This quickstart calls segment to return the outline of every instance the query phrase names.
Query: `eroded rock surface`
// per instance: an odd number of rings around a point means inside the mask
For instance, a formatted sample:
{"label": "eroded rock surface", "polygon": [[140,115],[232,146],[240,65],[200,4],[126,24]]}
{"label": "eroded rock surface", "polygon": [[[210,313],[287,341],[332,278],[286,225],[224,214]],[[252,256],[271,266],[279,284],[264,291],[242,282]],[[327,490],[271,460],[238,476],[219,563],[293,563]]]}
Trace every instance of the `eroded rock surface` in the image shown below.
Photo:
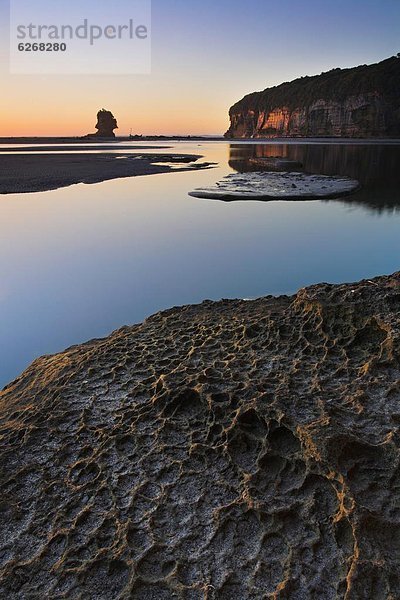
{"label": "eroded rock surface", "polygon": [[294,172],[261,172],[233,173],[228,175],[214,185],[203,188],[198,188],[188,194],[195,197],[225,200],[283,200],[336,198],[348,195],[358,190],[360,186],[359,181],[343,176],[336,176],[316,175]]}
{"label": "eroded rock surface", "polygon": [[0,395],[1,423],[1,461],[0,594],[1,598],[136,599],[247,599],[392,599],[400,597],[400,479],[399,475],[400,371],[400,278],[400,273],[352,285],[319,285],[300,290],[296,296],[243,301],[206,302],[157,314],[140,325],[124,328],[105,338],[38,360]]}

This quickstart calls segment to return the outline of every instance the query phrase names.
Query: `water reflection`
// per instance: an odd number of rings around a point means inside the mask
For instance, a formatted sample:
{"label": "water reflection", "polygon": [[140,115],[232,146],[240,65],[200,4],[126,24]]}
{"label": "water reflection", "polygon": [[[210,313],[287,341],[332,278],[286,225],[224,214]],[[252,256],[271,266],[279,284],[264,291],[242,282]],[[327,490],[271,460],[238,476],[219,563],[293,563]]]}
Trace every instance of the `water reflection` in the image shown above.
{"label": "water reflection", "polygon": [[256,171],[260,168],[251,163],[251,159],[257,158],[278,157],[301,162],[305,172],[314,174],[337,175],[345,175],[358,180],[362,185],[361,190],[354,195],[346,198],[346,203],[356,203],[365,205],[374,211],[395,210],[400,207],[400,146],[390,145],[372,145],[332,144],[316,145],[294,144],[230,144],[229,166],[239,172]]}
{"label": "water reflection", "polygon": [[[37,356],[62,350],[67,346],[105,335],[120,326],[141,321],[154,312],[177,305],[224,297],[253,297],[269,294],[293,293],[302,286],[323,281],[335,282],[352,281],[398,270],[400,255],[400,211],[382,212],[384,206],[399,207],[397,160],[399,148],[305,146],[255,145],[221,142],[193,143],[181,142],[166,152],[204,155],[203,161],[219,163],[216,168],[113,180],[91,185],[81,184],[48,192],[0,195],[0,387],[12,379]],[[349,199],[325,201],[234,202],[230,203],[202,200],[187,195],[192,189],[212,185],[236,168],[245,168],[246,158],[257,152],[299,157],[309,171],[338,172],[357,177],[364,182],[364,191],[353,196],[356,202],[350,206]]]}

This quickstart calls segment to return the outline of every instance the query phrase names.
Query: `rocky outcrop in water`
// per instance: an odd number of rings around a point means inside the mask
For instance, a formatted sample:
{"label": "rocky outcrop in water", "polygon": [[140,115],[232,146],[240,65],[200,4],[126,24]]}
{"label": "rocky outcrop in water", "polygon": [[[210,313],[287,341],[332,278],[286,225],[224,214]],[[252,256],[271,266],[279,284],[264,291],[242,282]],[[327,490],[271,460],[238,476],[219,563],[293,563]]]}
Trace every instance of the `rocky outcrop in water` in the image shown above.
{"label": "rocky outcrop in water", "polygon": [[93,134],[89,134],[85,137],[90,138],[115,138],[114,130],[118,128],[117,121],[114,116],[111,112],[103,108],[97,114],[97,122],[95,127],[97,130],[97,132]]}
{"label": "rocky outcrop in water", "polygon": [[218,199],[223,201],[244,200],[259,200],[263,201],[276,200],[296,200],[340,198],[355,193],[360,187],[359,182],[348,177],[313,175],[296,172],[274,172],[259,171],[243,173],[233,173],[226,176],[221,180],[210,186],[196,189],[188,194],[192,197]]}
{"label": "rocky outcrop in water", "polygon": [[368,142],[315,144],[290,142],[284,144],[266,143],[255,143],[249,144],[231,143],[229,164],[232,169],[241,173],[259,171],[258,161],[262,162],[278,155],[284,160],[297,161],[303,164],[302,170],[306,173],[331,175],[335,176],[339,173],[360,181],[361,189],[355,194],[345,198],[345,202],[360,204],[370,210],[381,212],[397,210],[400,205],[400,172],[398,168],[400,161],[400,145],[392,143],[379,144]]}
{"label": "rocky outcrop in water", "polygon": [[321,284],[300,290],[295,296],[244,301],[207,302],[163,312],[134,327],[125,327],[103,340],[96,340],[35,361],[22,376],[0,393],[1,457],[0,596],[6,598],[171,600],[230,599],[384,599],[400,597],[400,477],[399,473],[400,278],[399,274],[346,285]]}
{"label": "rocky outcrop in water", "polygon": [[400,58],[393,57],[376,64],[364,65],[350,69],[335,69],[317,76],[305,77],[258,92],[247,95],[230,109],[230,127],[225,136],[229,138],[255,138],[292,136],[305,137],[400,137]]}

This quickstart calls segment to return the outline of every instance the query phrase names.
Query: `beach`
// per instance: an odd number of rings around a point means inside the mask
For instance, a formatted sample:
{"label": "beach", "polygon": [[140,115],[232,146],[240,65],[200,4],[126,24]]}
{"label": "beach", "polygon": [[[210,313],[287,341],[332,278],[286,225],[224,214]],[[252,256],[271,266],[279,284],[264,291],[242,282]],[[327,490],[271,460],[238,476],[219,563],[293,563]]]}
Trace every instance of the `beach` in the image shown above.
{"label": "beach", "polygon": [[400,600],[400,64],[399,39],[400,2],[346,0],[346,4],[314,2],[219,1],[187,2],[44,3],[12,2],[3,9],[0,133],[0,600]]}
{"label": "beach", "polygon": [[[138,154],[129,154],[122,149],[118,152],[109,153],[103,150],[99,153],[92,153],[93,148],[80,148],[78,153],[52,148],[47,155],[46,151],[35,154],[43,148],[39,147],[25,148],[21,149],[25,154],[18,154],[18,148],[0,151],[0,194],[7,194],[46,191],[81,183],[91,184],[113,179],[143,175],[166,173],[177,170],[177,166],[181,165],[180,170],[203,168],[205,165],[188,165],[202,158],[198,155],[148,153],[150,147],[146,146],[142,148],[134,147]],[[140,154],[141,149],[146,151],[145,155]]]}

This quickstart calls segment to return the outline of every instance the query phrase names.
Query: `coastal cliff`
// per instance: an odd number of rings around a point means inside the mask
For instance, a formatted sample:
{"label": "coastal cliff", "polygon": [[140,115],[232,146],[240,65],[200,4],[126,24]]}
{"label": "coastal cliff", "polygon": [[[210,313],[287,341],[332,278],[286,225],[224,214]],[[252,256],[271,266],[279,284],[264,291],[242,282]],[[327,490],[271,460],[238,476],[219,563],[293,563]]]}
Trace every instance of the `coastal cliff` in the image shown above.
{"label": "coastal cliff", "polygon": [[229,112],[230,126],[224,137],[233,138],[298,137],[400,137],[400,58],[393,57],[376,64],[364,65],[349,69],[335,69],[317,76],[305,77],[257,92],[248,95],[232,106]]}
{"label": "coastal cliff", "polygon": [[344,285],[321,284],[302,289],[294,296],[212,302],[172,309],[148,318],[143,324],[118,330],[106,339],[75,346],[62,353],[37,359],[21,376],[0,393],[0,484],[3,496],[0,514],[0,598],[140,600],[288,599],[323,598],[327,600],[373,598],[377,600],[400,597],[399,551],[400,547],[400,445],[399,428],[400,272],[391,276]]}

